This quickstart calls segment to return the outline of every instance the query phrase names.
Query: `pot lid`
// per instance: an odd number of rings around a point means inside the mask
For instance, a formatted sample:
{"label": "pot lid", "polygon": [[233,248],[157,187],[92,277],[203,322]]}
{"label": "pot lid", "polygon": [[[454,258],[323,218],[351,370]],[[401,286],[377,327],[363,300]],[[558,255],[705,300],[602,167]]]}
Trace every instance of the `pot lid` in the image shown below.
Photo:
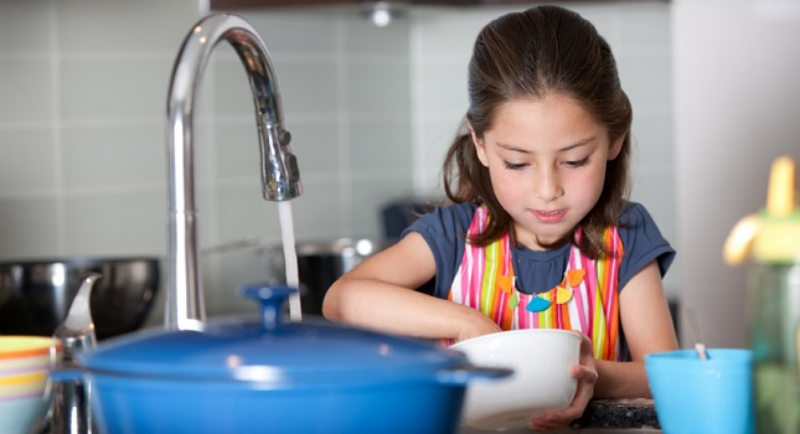
{"label": "pot lid", "polygon": [[458,351],[441,348],[430,342],[321,321],[284,322],[282,318],[288,298],[296,288],[258,286],[245,289],[243,294],[260,302],[260,321],[208,322],[199,330],[149,330],[111,339],[76,357],[78,365],[93,371],[117,374],[178,379],[209,379],[251,381],[273,384],[336,382],[409,380],[417,377],[429,379],[438,369],[468,364],[466,356]]}

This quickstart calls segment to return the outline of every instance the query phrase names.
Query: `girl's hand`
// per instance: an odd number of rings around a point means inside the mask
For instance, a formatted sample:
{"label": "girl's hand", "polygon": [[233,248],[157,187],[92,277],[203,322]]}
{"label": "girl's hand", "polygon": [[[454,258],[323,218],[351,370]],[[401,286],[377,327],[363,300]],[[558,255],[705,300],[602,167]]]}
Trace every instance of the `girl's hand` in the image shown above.
{"label": "girl's hand", "polygon": [[540,414],[532,418],[529,423],[529,428],[536,430],[547,430],[561,426],[565,426],[582,415],[588,403],[593,396],[595,383],[597,383],[598,375],[592,354],[592,341],[585,335],[581,333],[582,339],[580,361],[578,365],[574,365],[570,367],[570,374],[578,380],[577,390],[572,402],[569,407],[563,409]]}
{"label": "girl's hand", "polygon": [[493,333],[501,332],[502,330],[493,320],[479,311],[471,308],[467,308],[470,312],[470,317],[461,328],[458,337],[458,341],[462,341],[473,338]]}

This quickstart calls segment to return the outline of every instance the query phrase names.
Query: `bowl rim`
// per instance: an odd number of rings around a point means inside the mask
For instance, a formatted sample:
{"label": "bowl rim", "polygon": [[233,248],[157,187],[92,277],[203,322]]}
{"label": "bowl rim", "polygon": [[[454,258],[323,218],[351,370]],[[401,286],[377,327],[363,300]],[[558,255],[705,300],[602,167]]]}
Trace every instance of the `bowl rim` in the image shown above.
{"label": "bowl rim", "polygon": [[98,256],[51,257],[33,258],[27,258],[16,260],[6,260],[0,261],[0,268],[7,268],[17,266],[50,266],[58,264],[68,266],[97,266],[105,263],[112,264],[126,263],[145,262],[149,263],[160,262],[162,257],[154,255],[143,255],[141,256],[107,256],[109,257]]}
{"label": "bowl rim", "polygon": [[518,329],[498,332],[480,336],[462,341],[456,342],[447,348],[456,349],[462,348],[474,343],[497,338],[499,336],[507,337],[512,335],[536,333],[537,334],[568,334],[574,336],[580,344],[582,338],[579,332],[574,330],[556,329],[548,329],[539,328],[535,329]]}
{"label": "bowl rim", "polygon": [[[697,364],[700,360],[696,350],[692,348],[659,352],[646,354],[644,358],[646,367],[655,368],[668,364]],[[742,348],[707,348],[709,359],[701,362],[708,365],[719,364],[739,364],[752,362],[753,354],[752,349]],[[724,354],[730,357],[720,358],[720,356]]]}
{"label": "bowl rim", "polygon": [[41,356],[49,354],[53,352],[60,353],[63,348],[62,342],[58,339],[53,337],[30,335],[4,335],[0,337],[0,360],[4,360],[36,356]]}

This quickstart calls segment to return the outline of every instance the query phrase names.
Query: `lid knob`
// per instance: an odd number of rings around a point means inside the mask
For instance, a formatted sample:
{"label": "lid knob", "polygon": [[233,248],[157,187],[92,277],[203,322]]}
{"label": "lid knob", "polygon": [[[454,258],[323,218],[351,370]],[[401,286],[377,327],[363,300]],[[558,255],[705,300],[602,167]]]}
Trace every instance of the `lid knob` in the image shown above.
{"label": "lid knob", "polygon": [[299,291],[297,289],[285,286],[276,286],[261,285],[246,287],[243,291],[244,296],[252,299],[259,303],[261,310],[261,319],[265,329],[270,330],[278,330],[282,324],[282,314],[290,296]]}

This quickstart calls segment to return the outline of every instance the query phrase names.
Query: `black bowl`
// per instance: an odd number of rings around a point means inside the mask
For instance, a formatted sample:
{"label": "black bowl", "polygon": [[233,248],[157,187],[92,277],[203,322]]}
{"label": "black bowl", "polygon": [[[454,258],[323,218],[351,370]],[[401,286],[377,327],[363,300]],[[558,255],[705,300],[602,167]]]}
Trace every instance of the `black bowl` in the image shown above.
{"label": "black bowl", "polygon": [[91,295],[90,306],[97,336],[100,340],[134,331],[143,325],[155,299],[160,286],[159,259],[144,257],[125,258],[78,258],[43,260],[34,260],[0,263],[0,334],[17,334],[50,336],[66,317],[73,300],[85,276],[90,273],[99,273],[103,277],[94,285]]}

